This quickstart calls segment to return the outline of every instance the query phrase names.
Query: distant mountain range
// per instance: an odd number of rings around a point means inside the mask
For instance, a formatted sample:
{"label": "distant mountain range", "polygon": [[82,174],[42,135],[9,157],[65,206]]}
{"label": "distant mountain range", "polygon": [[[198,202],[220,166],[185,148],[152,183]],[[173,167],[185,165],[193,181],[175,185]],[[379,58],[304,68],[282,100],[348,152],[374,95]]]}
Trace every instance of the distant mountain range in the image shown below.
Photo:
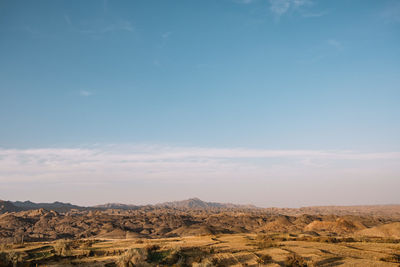
{"label": "distant mountain range", "polygon": [[223,208],[227,209],[232,208],[244,208],[248,209],[249,208],[253,209],[257,208],[256,206],[252,205],[242,205],[227,203],[207,202],[203,201],[198,198],[193,198],[185,200],[171,202],[167,202],[154,205],[157,207],[163,207],[183,209],[202,209],[219,208]]}
{"label": "distant mountain range", "polygon": [[251,205],[241,205],[226,203],[206,202],[196,198],[192,198],[186,200],[162,203],[154,205],[135,205],[116,203],[110,203],[86,207],[74,205],[69,203],[58,202],[48,203],[36,203],[29,201],[14,201],[16,202],[0,200],[0,213],[11,212],[15,212],[40,209],[52,210],[63,213],[73,209],[80,210],[99,210],[110,209],[133,210],[139,209],[144,207],[155,208],[163,208],[186,209],[213,209],[217,208],[226,209],[254,209],[258,207]]}
{"label": "distant mountain range", "polygon": [[30,210],[44,209],[49,210],[53,210],[57,212],[62,212],[60,213],[66,212],[72,209],[84,210],[89,208],[75,205],[68,203],[59,202],[47,203],[36,203],[29,201],[23,201],[25,202],[18,201],[14,202],[10,201],[6,201],[0,200],[0,215],[1,213],[10,212],[16,212]]}
{"label": "distant mountain range", "polygon": [[371,205],[349,206],[320,206],[296,208],[260,208],[253,205],[242,205],[226,203],[208,202],[203,201],[198,198],[192,198],[187,200],[168,202],[152,205],[135,205],[116,203],[109,203],[100,205],[85,207],[62,202],[44,203],[36,203],[29,201],[8,201],[0,200],[0,214],[8,212],[16,212],[32,210],[44,209],[49,211],[53,210],[59,213],[64,213],[73,210],[83,211],[108,210],[123,210],[127,211],[132,210],[170,209],[187,210],[247,210],[261,210],[270,214],[279,214],[293,216],[302,214],[321,215],[335,214],[336,215],[363,215],[386,216],[396,217],[400,219],[400,205]]}
{"label": "distant mountain range", "polygon": [[131,204],[113,203],[105,203],[107,204],[97,205],[92,207],[92,208],[99,209],[113,209],[130,210],[134,210],[138,209],[144,206],[131,205]]}
{"label": "distant mountain range", "polygon": [[117,203],[109,203],[100,205],[93,206],[89,208],[100,209],[113,209],[132,210],[139,209],[145,207],[164,208],[187,209],[206,209],[219,208],[226,209],[235,208],[250,209],[248,208],[254,209],[258,207],[251,205],[240,205],[227,203],[207,202],[203,201],[198,198],[192,198],[190,199],[180,201],[166,202],[153,205],[133,205]]}
{"label": "distant mountain range", "polygon": [[0,215],[1,213],[10,212],[18,212],[23,210],[25,210],[16,206],[11,202],[10,201],[6,201],[0,200]]}
{"label": "distant mountain range", "polygon": [[64,212],[68,211],[72,209],[76,209],[81,210],[85,209],[85,207],[82,207],[68,203],[58,202],[58,201],[51,203],[36,203],[29,201],[20,202],[22,201],[15,201],[17,202],[12,202],[13,205],[24,210],[31,210],[40,209],[53,210],[59,212]]}

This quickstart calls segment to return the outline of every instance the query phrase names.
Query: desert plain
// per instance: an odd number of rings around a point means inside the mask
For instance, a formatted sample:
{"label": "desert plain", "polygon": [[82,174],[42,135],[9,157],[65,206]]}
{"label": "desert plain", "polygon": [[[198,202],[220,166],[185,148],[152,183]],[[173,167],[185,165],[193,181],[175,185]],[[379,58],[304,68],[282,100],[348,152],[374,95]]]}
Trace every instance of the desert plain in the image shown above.
{"label": "desert plain", "polygon": [[206,202],[196,198],[189,200],[142,206],[115,204],[109,204],[90,207],[82,207],[58,202],[54,203],[41,203],[1,201],[0,206],[0,266],[400,266],[400,205],[307,207],[298,209],[268,208],[259,208],[249,205],[237,205]]}

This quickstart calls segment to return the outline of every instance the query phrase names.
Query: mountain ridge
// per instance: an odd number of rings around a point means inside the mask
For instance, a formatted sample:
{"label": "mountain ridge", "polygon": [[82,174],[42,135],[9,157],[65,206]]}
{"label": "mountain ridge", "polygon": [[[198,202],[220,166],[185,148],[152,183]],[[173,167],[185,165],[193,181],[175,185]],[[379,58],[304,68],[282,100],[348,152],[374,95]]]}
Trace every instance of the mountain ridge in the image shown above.
{"label": "mountain ridge", "polygon": [[80,206],[69,203],[67,203],[56,201],[52,203],[36,203],[28,200],[26,201],[12,201],[0,200],[0,213],[24,211],[42,209],[49,210],[53,210],[57,212],[66,212],[74,209],[79,210],[102,210],[111,209],[134,210],[147,207],[152,208],[164,208],[187,209],[213,209],[217,208],[224,209],[257,209],[258,207],[251,205],[246,205],[226,203],[210,202],[203,201],[198,198],[191,198],[186,200],[166,202],[156,204],[140,205],[117,203],[108,203],[91,206]]}
{"label": "mountain ridge", "polygon": [[87,211],[104,210],[127,210],[150,209],[160,209],[165,208],[187,210],[191,209],[208,210],[218,209],[225,210],[260,210],[268,212],[272,214],[295,215],[300,214],[328,214],[345,215],[368,214],[372,214],[376,216],[394,216],[400,218],[400,205],[392,204],[341,206],[313,206],[297,208],[275,208],[277,207],[263,208],[257,207],[253,205],[248,205],[227,203],[211,202],[204,201],[198,198],[190,198],[185,200],[165,202],[156,204],[139,205],[118,203],[108,203],[91,206],[80,206],[69,203],[65,203],[57,201],[50,203],[37,203],[30,201],[12,201],[0,200],[0,214],[8,212],[15,212],[42,209],[64,213],[73,210]]}

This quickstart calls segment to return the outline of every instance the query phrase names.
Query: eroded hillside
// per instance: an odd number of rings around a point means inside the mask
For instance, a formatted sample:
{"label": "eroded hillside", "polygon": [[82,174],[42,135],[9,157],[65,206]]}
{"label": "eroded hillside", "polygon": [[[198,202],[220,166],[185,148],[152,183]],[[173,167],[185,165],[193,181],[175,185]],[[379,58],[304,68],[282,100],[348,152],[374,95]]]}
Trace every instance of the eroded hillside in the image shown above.
{"label": "eroded hillside", "polygon": [[263,265],[278,266],[397,266],[400,262],[400,221],[398,217],[398,206],[369,206],[347,207],[316,207],[296,209],[265,209],[247,206],[206,202],[196,199],[153,205],[140,206],[119,204],[110,204],[93,207],[81,207],[58,202],[49,204],[43,203],[48,207],[56,206],[56,210],[41,209],[32,209],[42,204],[21,201],[18,207],[12,202],[2,202],[0,218],[0,266],[15,266],[20,264],[26,266],[68,266],[72,265],[105,266],[255,266]]}
{"label": "eroded hillside", "polygon": [[336,215],[312,215],[306,214],[289,216],[270,213],[264,210],[250,209],[245,210],[235,209],[179,209],[164,207],[145,207],[135,210],[118,210],[114,209],[81,211],[73,210],[63,213],[42,209],[5,213],[0,216],[0,243],[21,242],[48,241],[60,239],[101,238],[123,239],[128,238],[154,238],[177,237],[196,235],[252,233],[269,233],[273,232],[282,233],[310,234],[316,236],[346,237],[355,236],[400,237],[400,230],[395,219],[376,216]]}

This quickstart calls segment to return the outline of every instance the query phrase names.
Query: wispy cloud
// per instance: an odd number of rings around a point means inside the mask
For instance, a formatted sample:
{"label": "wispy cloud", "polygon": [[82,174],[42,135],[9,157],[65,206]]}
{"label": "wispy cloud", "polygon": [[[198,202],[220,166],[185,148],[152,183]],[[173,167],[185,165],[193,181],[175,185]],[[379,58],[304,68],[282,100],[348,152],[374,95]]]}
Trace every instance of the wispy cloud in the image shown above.
{"label": "wispy cloud", "polygon": [[161,39],[159,43],[160,44],[157,44],[158,49],[159,48],[161,48],[165,47],[172,35],[172,32],[170,31],[166,31],[168,32],[165,32],[160,35]]}
{"label": "wispy cloud", "polygon": [[85,90],[81,90],[79,93],[80,95],[84,97],[88,97],[93,95],[93,92]]}
{"label": "wispy cloud", "polygon": [[161,35],[162,37],[162,38],[166,39],[169,38],[172,33],[173,32],[166,32]]}
{"label": "wispy cloud", "polygon": [[128,32],[132,33],[136,30],[133,25],[130,21],[121,19],[114,21],[97,20],[91,21],[86,21],[74,23],[73,24],[71,18],[67,15],[65,15],[64,18],[66,22],[71,28],[72,31],[76,32],[81,34],[96,35],[104,34],[114,32]]}
{"label": "wispy cloud", "polygon": [[101,28],[101,32],[119,31],[123,31],[134,32],[134,28],[132,24],[128,21],[121,20],[119,21],[114,23],[107,26],[102,29]]}
{"label": "wispy cloud", "polygon": [[305,18],[316,18],[324,16],[328,14],[330,12],[326,11],[313,12],[307,11],[303,11],[301,15]]}
{"label": "wispy cloud", "polygon": [[275,15],[280,16],[285,13],[289,10],[291,4],[290,3],[292,2],[285,0],[270,0],[270,9]]}
{"label": "wispy cloud", "polygon": [[[400,201],[397,190],[400,185],[400,152],[370,152],[307,150],[275,150],[240,148],[184,147],[152,145],[94,145],[78,148],[6,149],[0,149],[0,197],[8,199],[32,199],[38,201],[52,201],[56,200],[97,203],[115,201],[140,203],[191,197],[195,195],[207,199],[214,198],[223,201],[243,201],[256,203],[261,206],[314,205],[330,201],[330,203],[371,203],[371,201],[392,202]],[[337,191],[341,191],[341,202],[337,198]]]}
{"label": "wispy cloud", "polygon": [[300,8],[304,6],[310,5],[312,2],[309,0],[269,0],[270,6],[270,11],[275,15],[279,17],[286,13],[296,11]]}
{"label": "wispy cloud", "polygon": [[328,45],[329,45],[339,50],[342,50],[343,48],[343,46],[341,42],[335,39],[330,39],[326,41]]}
{"label": "wispy cloud", "polygon": [[84,148],[54,148],[32,149],[0,149],[0,182],[12,181],[59,180],[71,181],[75,179],[88,182],[93,181],[109,182],[117,180],[154,179],[171,179],[175,180],[184,179],[224,179],[244,178],[249,179],[264,177],[282,177],[316,175],[332,176],[342,174],[349,170],[353,174],[357,169],[360,174],[367,172],[376,173],[376,167],[386,163],[386,172],[399,172],[400,152],[366,153],[346,151],[302,150],[271,150],[236,148],[221,148],[179,147],[147,145],[125,146],[110,145]]}
{"label": "wispy cloud", "polygon": [[275,18],[279,20],[282,15],[289,14],[298,13],[301,17],[306,18],[318,18],[326,15],[330,12],[327,10],[322,11],[315,9],[315,3],[310,0],[269,0],[269,4],[270,12],[275,15]]}
{"label": "wispy cloud", "polygon": [[241,4],[249,4],[255,1],[253,0],[234,0],[234,2]]}

